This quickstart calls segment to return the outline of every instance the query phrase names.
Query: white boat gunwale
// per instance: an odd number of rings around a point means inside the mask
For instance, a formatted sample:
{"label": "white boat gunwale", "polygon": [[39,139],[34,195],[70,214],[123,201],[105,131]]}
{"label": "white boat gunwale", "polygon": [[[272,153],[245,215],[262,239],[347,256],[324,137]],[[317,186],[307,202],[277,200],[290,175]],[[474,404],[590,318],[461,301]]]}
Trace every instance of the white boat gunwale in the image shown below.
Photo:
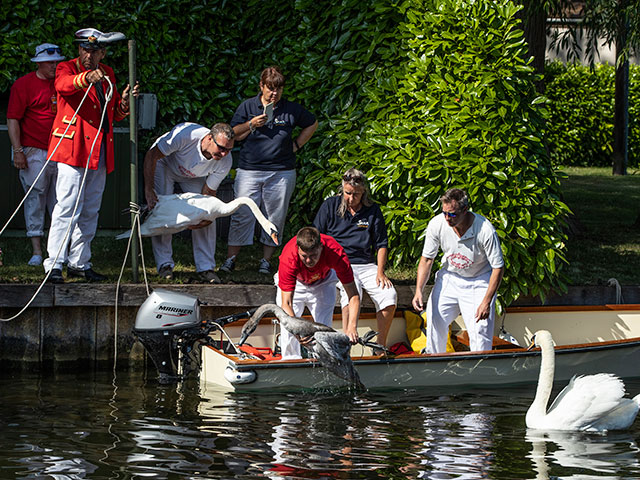
{"label": "white boat gunwale", "polygon": [[[416,362],[425,363],[451,360],[494,359],[540,356],[540,348],[528,350],[519,346],[519,348],[472,352],[465,351],[434,354],[405,354],[393,356],[374,356],[352,357],[352,361],[357,365],[362,365],[386,363],[412,363]],[[305,368],[311,365],[318,365],[317,360],[309,358],[305,359],[281,360],[243,359],[225,353],[212,345],[205,346],[214,350],[220,355],[229,360],[238,371],[271,368]],[[640,336],[632,339],[615,340],[586,344],[562,345],[554,347],[556,354],[561,356],[568,353],[576,353],[606,350],[623,346],[630,348],[636,346],[640,347]]]}

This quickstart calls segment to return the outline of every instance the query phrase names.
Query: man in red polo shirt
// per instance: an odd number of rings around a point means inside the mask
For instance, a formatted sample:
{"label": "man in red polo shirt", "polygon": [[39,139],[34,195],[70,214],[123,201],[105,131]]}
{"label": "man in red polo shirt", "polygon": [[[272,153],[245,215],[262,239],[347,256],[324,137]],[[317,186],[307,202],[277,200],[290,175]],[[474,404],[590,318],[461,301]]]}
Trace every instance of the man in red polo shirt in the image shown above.
{"label": "man in red polo shirt", "polygon": [[[349,299],[348,307],[349,313],[347,325],[343,324],[344,331],[354,344],[357,340],[357,324],[360,308],[360,299],[356,288],[350,263],[342,247],[330,236],[320,234],[315,227],[303,227],[285,246],[279,259],[279,270],[275,280],[278,287],[276,302],[290,315],[299,317],[303,314],[304,308],[308,307],[314,320],[329,326],[332,324],[333,313],[336,302],[336,285],[339,279],[342,283]],[[280,340],[283,359],[301,358],[299,341],[286,330],[282,328]]]}
{"label": "man in red polo shirt", "polygon": [[[35,54],[31,61],[37,64],[37,70],[19,78],[12,86],[7,112],[7,125],[13,153],[13,164],[19,171],[19,177],[25,192],[32,188],[24,203],[24,212],[27,235],[31,240],[33,254],[27,265],[37,266],[42,264],[42,254],[41,239],[44,235],[45,211],[51,214],[56,201],[56,185],[57,169],[54,163],[45,164],[47,160],[47,148],[57,108],[57,102],[54,82],[56,67],[59,62],[65,59],[61,54],[61,49],[55,44],[45,43],[36,47]],[[39,175],[44,167],[45,171]]]}

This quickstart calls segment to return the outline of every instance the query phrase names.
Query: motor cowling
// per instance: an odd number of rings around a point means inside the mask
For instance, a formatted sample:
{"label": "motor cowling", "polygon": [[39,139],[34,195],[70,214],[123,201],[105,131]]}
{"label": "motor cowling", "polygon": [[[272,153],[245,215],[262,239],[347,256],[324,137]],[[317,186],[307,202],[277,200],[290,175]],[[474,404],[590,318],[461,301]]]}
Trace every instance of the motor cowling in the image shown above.
{"label": "motor cowling", "polygon": [[180,352],[180,341],[182,337],[188,330],[196,328],[200,325],[200,301],[195,297],[187,294],[156,288],[139,309],[135,321],[134,332],[152,359],[158,371],[160,383],[169,383],[181,380],[178,369]]}

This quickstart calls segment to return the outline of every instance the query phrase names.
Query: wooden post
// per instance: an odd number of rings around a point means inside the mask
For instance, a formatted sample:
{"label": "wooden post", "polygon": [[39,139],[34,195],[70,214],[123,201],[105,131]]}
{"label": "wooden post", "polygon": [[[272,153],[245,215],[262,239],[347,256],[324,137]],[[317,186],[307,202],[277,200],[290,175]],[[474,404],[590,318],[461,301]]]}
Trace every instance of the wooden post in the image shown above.
{"label": "wooden post", "polygon": [[[129,74],[130,96],[129,100],[130,110],[129,120],[130,126],[130,201],[137,204],[138,202],[138,164],[137,157],[138,153],[137,146],[137,127],[136,100],[133,94],[133,89],[136,83],[136,44],[135,40],[128,40],[129,64]],[[133,221],[135,218],[135,214],[131,213],[132,228],[131,233],[132,237],[131,254],[131,260],[133,283],[139,282],[138,273],[138,255],[137,228]]]}

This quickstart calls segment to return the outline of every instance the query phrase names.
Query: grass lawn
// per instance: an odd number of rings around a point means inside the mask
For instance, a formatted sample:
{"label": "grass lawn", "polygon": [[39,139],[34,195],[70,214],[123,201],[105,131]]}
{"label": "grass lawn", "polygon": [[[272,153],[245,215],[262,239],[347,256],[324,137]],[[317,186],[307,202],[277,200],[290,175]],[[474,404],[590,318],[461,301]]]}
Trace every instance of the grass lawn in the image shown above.
{"label": "grass lawn", "polygon": [[[594,285],[606,283],[608,279],[615,278],[623,285],[640,285],[638,270],[640,263],[640,226],[634,224],[640,213],[640,173],[623,176],[612,176],[609,168],[566,168],[562,170],[569,176],[563,182],[564,199],[575,214],[577,232],[572,234],[567,244],[569,264],[564,270],[573,285]],[[0,238],[4,264],[0,269],[0,283],[39,283],[43,276],[42,267],[30,267],[26,265],[31,253],[29,239],[5,236]],[[117,280],[127,246],[126,240],[117,240],[101,231],[93,243],[93,262],[96,270],[107,275],[113,282]],[[248,284],[271,283],[271,276],[257,273],[258,263],[261,257],[261,248],[254,246],[241,250],[236,269],[231,275],[218,272],[223,282]],[[173,283],[191,283],[198,282],[193,262],[189,233],[174,236],[174,257],[177,262]],[[401,267],[389,269],[388,274],[396,283],[415,283],[415,265]],[[150,282],[171,283],[157,280],[149,238],[144,240],[144,253]],[[226,257],[226,244],[219,240],[216,255],[217,262],[220,266]],[[127,260],[123,282],[131,282],[131,261]]]}
{"label": "grass lawn", "polygon": [[580,230],[571,237],[567,245],[569,266],[565,270],[573,285],[594,285],[606,283],[608,279],[615,278],[623,285],[640,285],[640,200],[640,172],[629,169],[629,176],[612,176],[610,168],[564,168],[563,170],[569,177],[562,182],[565,201],[575,214]]}

